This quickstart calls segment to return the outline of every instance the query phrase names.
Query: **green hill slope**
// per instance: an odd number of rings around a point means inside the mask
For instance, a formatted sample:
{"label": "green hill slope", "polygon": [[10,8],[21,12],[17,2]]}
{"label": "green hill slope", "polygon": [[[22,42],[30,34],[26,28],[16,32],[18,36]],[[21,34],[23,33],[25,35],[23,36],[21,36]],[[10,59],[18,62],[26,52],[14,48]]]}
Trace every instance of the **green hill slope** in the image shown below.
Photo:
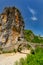
{"label": "green hill slope", "polygon": [[24,30],[24,35],[26,40],[30,42],[37,43],[43,43],[43,37],[37,36],[30,30]]}

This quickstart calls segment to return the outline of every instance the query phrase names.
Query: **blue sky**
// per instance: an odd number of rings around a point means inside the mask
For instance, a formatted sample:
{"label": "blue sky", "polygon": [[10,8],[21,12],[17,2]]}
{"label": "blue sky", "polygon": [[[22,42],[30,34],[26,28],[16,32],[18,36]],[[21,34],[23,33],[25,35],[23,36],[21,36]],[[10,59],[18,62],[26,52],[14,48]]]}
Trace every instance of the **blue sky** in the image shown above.
{"label": "blue sky", "polygon": [[20,11],[24,19],[25,24],[25,28],[28,29],[32,30],[34,33],[35,34],[39,35],[39,33],[42,37],[43,35],[43,0],[0,0],[0,14],[2,12],[4,7],[9,6],[16,6]]}

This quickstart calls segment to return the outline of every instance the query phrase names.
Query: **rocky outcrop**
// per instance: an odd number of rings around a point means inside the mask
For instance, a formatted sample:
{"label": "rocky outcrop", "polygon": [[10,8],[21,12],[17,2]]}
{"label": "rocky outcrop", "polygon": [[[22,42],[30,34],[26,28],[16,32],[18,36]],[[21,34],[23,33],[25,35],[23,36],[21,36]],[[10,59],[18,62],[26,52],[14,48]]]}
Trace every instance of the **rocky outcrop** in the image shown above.
{"label": "rocky outcrop", "polygon": [[[13,7],[5,7],[3,11],[0,15],[0,46],[4,49],[9,48],[11,49],[14,48],[16,42],[17,43],[18,41],[22,41],[24,38],[24,31],[23,33],[24,29],[24,22],[20,12],[17,8]],[[13,45],[13,46],[12,47],[12,45]],[[12,48],[10,48],[10,47],[11,47]]]}

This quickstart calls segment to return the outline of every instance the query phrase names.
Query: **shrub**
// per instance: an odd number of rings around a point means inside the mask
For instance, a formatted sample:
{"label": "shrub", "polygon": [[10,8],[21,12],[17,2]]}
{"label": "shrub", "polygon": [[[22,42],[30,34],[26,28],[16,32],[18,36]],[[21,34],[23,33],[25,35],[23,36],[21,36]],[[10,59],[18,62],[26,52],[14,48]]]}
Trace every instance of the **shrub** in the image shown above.
{"label": "shrub", "polygon": [[43,49],[39,48],[38,47],[35,51],[35,54],[26,55],[28,56],[24,59],[22,59],[24,58],[20,59],[19,65],[43,65]]}

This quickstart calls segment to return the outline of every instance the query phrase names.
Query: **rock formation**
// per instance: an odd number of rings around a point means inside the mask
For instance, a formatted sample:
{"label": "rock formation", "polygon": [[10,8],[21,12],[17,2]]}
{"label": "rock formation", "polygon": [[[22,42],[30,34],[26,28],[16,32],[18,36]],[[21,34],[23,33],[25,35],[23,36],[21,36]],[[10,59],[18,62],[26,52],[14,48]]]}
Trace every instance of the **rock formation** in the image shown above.
{"label": "rock formation", "polygon": [[24,22],[20,12],[16,7],[5,7],[3,11],[0,15],[0,45],[3,49],[11,46],[11,48],[13,44],[14,46],[16,42],[17,44],[17,42],[22,40],[24,37],[24,31],[23,33],[24,29]]}

